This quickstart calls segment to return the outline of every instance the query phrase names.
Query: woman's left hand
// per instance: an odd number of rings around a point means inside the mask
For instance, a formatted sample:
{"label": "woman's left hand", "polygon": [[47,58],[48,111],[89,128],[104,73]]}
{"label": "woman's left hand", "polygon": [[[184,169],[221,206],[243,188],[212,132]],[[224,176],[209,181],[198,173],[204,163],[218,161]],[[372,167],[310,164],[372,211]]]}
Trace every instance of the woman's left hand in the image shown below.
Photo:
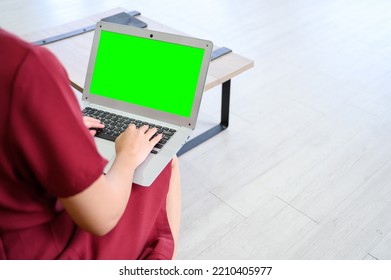
{"label": "woman's left hand", "polygon": [[83,121],[85,125],[89,130],[90,133],[93,137],[96,133],[96,129],[99,129],[104,128],[104,124],[99,121],[101,120],[96,119],[91,117],[83,116]]}

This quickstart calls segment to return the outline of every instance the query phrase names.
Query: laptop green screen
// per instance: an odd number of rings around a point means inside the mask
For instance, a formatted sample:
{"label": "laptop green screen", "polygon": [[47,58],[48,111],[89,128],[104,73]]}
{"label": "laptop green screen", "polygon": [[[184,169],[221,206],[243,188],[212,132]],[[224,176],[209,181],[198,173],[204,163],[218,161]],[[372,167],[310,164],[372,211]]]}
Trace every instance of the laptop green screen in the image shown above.
{"label": "laptop green screen", "polygon": [[185,117],[190,117],[192,107],[204,54],[204,49],[150,39],[132,36],[106,31],[101,31],[98,49],[90,87],[90,93],[108,98],[130,103],[149,108]]}

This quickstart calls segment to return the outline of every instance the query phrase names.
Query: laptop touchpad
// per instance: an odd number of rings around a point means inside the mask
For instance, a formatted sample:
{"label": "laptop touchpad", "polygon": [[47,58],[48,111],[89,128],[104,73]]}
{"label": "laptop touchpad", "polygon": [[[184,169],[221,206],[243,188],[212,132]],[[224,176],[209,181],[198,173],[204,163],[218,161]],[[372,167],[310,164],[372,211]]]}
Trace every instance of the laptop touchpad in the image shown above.
{"label": "laptop touchpad", "polygon": [[106,158],[107,160],[111,160],[115,155],[115,143],[113,142],[96,137],[94,137],[94,138],[98,151],[102,157]]}

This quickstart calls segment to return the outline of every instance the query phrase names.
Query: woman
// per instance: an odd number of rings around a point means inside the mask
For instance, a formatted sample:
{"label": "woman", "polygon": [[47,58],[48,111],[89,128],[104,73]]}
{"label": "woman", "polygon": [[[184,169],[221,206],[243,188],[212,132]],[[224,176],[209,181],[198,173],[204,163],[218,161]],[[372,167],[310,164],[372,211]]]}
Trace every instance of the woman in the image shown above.
{"label": "woman", "polygon": [[134,171],[145,159],[157,142],[161,139],[161,134],[151,138],[157,131],[146,126],[138,128],[131,124],[116,140],[116,160],[107,175],[103,175],[103,169],[107,161],[99,155],[88,129],[104,127],[97,120],[90,118],[83,119],[76,99],[69,85],[67,74],[56,58],[45,48],[33,46],[0,28],[0,124],[2,128],[0,134],[0,259],[169,259],[173,257],[179,232],[180,194],[179,170],[176,158],[166,167],[152,185],[148,189],[131,183]]}

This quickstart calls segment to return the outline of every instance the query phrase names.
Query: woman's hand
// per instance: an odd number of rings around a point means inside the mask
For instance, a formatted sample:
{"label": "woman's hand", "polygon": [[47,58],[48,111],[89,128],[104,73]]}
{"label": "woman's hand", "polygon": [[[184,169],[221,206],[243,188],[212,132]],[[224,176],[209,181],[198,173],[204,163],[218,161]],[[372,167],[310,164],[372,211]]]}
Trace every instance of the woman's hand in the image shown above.
{"label": "woman's hand", "polygon": [[84,125],[88,128],[91,135],[94,136],[96,133],[96,129],[99,129],[104,128],[104,124],[101,123],[100,120],[90,117],[84,116],[83,119]]}
{"label": "woman's hand", "polygon": [[151,151],[156,144],[161,140],[162,136],[161,134],[157,134],[157,128],[150,128],[146,125],[142,126],[138,128],[132,123],[116,140],[116,149],[117,157],[120,156],[125,155],[125,158],[134,163],[134,169],[138,166],[144,161]]}

